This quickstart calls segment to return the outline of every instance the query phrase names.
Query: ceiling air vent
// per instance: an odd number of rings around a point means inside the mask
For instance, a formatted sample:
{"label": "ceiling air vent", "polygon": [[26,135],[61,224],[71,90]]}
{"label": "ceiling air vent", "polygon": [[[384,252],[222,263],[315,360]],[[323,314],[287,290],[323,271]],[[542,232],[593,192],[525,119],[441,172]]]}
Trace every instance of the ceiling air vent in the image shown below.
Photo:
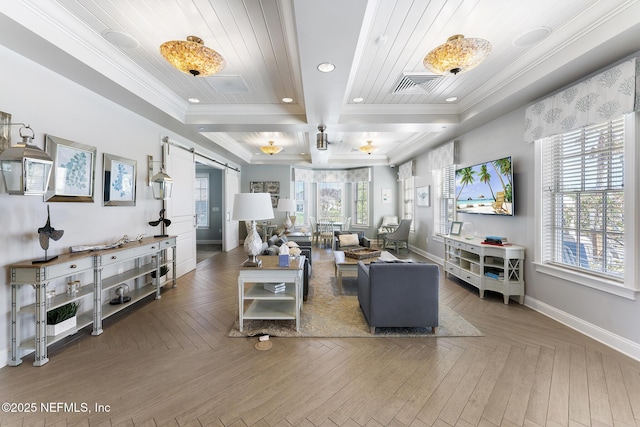
{"label": "ceiling air vent", "polygon": [[211,85],[216,92],[221,93],[244,93],[249,92],[249,90],[243,79],[240,75],[215,75],[206,77],[206,81]]}
{"label": "ceiling air vent", "polygon": [[443,76],[431,74],[424,72],[403,72],[398,78],[394,84],[391,94],[427,94],[435,87],[438,81]]}

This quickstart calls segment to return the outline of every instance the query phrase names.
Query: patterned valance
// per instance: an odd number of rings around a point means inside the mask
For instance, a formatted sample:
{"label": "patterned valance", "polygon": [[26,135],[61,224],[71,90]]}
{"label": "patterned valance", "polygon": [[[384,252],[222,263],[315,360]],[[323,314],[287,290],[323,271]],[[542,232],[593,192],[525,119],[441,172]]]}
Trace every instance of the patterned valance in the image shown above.
{"label": "patterned valance", "polygon": [[307,169],[295,168],[293,169],[294,181],[309,182],[313,182],[314,180],[314,171],[310,169]]}
{"label": "patterned valance", "polygon": [[428,152],[427,162],[429,170],[439,170],[457,163],[457,145],[456,141],[451,141],[453,142],[446,143]]}
{"label": "patterned valance", "polygon": [[640,109],[640,58],[633,58],[619,64],[533,104],[526,109],[525,118],[525,142],[532,142],[539,139],[573,130],[612,119],[633,111]]}
{"label": "patterned valance", "polygon": [[407,179],[413,176],[413,160],[410,161],[405,163],[401,165],[400,164],[398,175],[399,179]]}
{"label": "patterned valance", "polygon": [[294,181],[313,182],[352,182],[371,181],[371,168],[364,168],[345,170],[313,170],[294,168]]}

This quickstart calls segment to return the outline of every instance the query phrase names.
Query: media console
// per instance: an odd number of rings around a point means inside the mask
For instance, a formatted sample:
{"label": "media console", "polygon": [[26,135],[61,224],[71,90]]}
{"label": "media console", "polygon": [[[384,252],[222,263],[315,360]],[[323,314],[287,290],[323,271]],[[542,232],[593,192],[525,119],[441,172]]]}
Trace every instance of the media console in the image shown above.
{"label": "media console", "polygon": [[478,288],[480,298],[484,298],[484,291],[495,291],[503,294],[505,304],[508,304],[510,296],[518,296],[520,305],[524,303],[524,283],[523,268],[525,253],[525,248],[517,245],[508,245],[502,246],[483,244],[481,239],[475,238],[471,240],[449,236],[445,240],[445,257],[444,266],[445,272],[454,276]]}

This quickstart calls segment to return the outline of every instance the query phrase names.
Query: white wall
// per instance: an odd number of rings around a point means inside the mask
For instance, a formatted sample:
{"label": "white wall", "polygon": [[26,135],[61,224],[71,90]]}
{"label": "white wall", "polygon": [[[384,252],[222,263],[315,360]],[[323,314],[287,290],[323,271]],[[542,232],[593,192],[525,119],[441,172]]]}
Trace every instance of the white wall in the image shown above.
{"label": "white wall", "polygon": [[[160,135],[167,135],[176,142],[181,138],[155,124],[13,52],[0,45],[0,80],[2,87],[0,94],[0,110],[12,115],[12,121],[29,123],[36,133],[34,142],[43,149],[44,134],[50,134],[81,143],[97,147],[97,156],[94,203],[50,203],[52,227],[65,231],[60,241],[50,241],[49,255],[65,253],[71,245],[101,244],[113,242],[126,234],[132,238],[141,233],[152,235],[158,231],[147,223],[156,219],[162,204],[152,198],[151,190],[147,185],[147,154],[158,160],[161,156]],[[0,177],[0,229],[3,233],[0,248],[0,266],[5,271],[0,276],[0,366],[6,365],[9,346],[10,296],[7,265],[44,256],[38,241],[37,229],[45,224],[47,211],[42,196],[9,196],[4,191],[4,184]],[[102,202],[102,165],[104,152],[138,161],[136,207],[103,207]],[[12,141],[18,141],[18,126],[12,126]],[[59,284],[61,292],[65,284]],[[26,286],[22,294],[28,294]]]}
{"label": "white wall", "polygon": [[[459,138],[459,166],[468,166],[501,157],[512,156],[514,175],[514,194],[515,216],[509,217],[469,214],[458,214],[457,221],[468,221],[474,224],[479,236],[495,234],[507,236],[512,242],[526,247],[525,278],[525,304],[616,348],[640,360],[640,300],[631,300],[536,272],[533,264],[535,243],[534,196],[534,145],[523,143],[524,113],[523,107],[506,115]],[[427,169],[426,154],[417,159],[416,176],[416,185],[432,185],[431,171]],[[431,238],[425,250],[433,259],[442,259],[444,255],[443,245]],[[432,223],[433,208],[416,207],[417,223]],[[420,249],[425,249],[424,243],[418,240],[413,243]]]}

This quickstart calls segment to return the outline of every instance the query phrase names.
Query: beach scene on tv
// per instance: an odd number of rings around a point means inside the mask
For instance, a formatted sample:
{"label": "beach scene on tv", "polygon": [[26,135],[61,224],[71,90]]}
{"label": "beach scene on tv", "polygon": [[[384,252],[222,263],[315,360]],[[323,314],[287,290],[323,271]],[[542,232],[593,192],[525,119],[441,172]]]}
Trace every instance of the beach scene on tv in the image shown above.
{"label": "beach scene on tv", "polygon": [[503,158],[456,170],[456,212],[465,213],[492,214],[497,215],[513,215],[513,175],[511,157]]}

